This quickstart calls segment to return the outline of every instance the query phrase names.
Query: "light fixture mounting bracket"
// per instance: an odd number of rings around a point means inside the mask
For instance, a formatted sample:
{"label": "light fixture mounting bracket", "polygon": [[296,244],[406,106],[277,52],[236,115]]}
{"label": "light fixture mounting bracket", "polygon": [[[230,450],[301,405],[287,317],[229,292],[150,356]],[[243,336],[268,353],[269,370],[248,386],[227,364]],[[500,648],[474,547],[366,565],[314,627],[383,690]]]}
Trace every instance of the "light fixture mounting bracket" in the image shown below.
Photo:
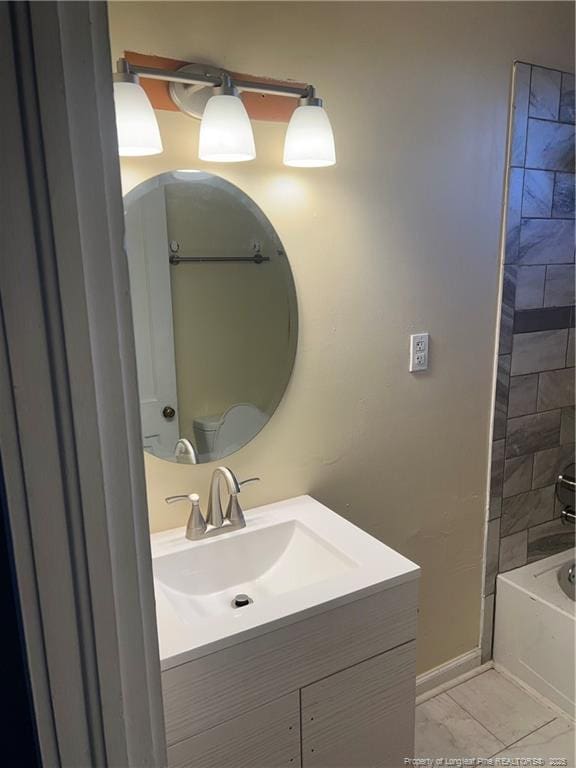
{"label": "light fixture mounting bracket", "polygon": [[222,80],[225,72],[220,68],[205,64],[192,63],[178,69],[181,74],[188,74],[192,77],[201,74],[213,80],[214,85],[203,83],[192,84],[170,81],[169,86],[170,97],[180,111],[197,119],[201,119],[207,102],[214,93],[214,89]]}

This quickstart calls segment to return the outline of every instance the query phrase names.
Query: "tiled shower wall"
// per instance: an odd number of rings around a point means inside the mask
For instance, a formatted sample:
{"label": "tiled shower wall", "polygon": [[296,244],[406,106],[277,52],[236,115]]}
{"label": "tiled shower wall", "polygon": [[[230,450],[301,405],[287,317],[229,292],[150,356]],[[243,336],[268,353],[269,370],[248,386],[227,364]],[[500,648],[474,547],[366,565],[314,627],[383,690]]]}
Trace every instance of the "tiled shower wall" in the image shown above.
{"label": "tiled shower wall", "polygon": [[574,531],[561,523],[554,493],[555,478],[574,458],[574,321],[575,317],[574,258],[574,75],[521,63],[515,65],[504,271],[493,438],[486,571],[484,590],[485,620],[482,646],[484,660],[490,656],[496,575],[574,546]]}

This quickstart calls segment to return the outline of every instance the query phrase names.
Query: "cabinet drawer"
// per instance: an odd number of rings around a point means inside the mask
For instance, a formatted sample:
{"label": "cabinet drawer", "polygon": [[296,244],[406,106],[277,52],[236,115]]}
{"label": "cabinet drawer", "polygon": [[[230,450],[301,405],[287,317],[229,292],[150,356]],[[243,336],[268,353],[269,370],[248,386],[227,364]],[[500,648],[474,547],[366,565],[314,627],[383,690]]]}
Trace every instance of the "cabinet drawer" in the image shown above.
{"label": "cabinet drawer", "polygon": [[300,734],[299,695],[297,691],[215,727],[208,731],[168,747],[168,768],[300,768]]}
{"label": "cabinet drawer", "polygon": [[413,757],[415,700],[415,642],[412,641],[303,688],[301,692],[302,768],[385,768],[403,766],[405,757]]}
{"label": "cabinet drawer", "polygon": [[193,736],[274,699],[415,638],[418,582],[414,580],[313,616],[260,636],[164,671],[162,676],[167,742],[173,744]]}

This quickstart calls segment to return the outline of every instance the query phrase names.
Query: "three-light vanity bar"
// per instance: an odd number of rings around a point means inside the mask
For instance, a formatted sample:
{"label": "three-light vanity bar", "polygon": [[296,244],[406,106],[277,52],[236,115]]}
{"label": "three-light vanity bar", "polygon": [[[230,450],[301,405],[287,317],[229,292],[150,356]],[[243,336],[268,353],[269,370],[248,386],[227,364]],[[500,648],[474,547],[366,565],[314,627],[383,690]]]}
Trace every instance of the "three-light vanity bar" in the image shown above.
{"label": "three-light vanity bar", "polygon": [[114,94],[120,156],[141,156],[161,153],[163,149],[160,133],[153,107],[139,81],[140,77],[169,82],[171,99],[182,111],[201,119],[199,143],[200,160],[216,162],[238,162],[255,159],[256,152],[252,128],[248,114],[239,95],[241,91],[296,98],[300,101],[289,121],[284,144],[284,165],[300,167],[320,167],[334,165],[336,160],[333,132],[321,99],[317,97],[313,85],[303,86],[237,77],[225,70],[199,64],[190,64],[175,71],[135,65],[122,58],[117,62],[117,71],[114,75]]}

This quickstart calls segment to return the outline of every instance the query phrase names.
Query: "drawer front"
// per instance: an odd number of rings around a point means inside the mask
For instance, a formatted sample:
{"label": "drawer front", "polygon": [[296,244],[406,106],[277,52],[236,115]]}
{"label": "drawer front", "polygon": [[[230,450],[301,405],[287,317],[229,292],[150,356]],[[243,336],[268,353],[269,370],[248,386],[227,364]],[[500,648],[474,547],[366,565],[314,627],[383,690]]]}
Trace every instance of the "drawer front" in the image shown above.
{"label": "drawer front", "polygon": [[168,768],[300,768],[300,724],[299,695],[297,691],[215,727],[204,733],[168,747]]}
{"label": "drawer front", "polygon": [[336,608],[163,672],[162,679],[167,740],[171,744],[193,736],[258,706],[415,638],[416,634],[417,594],[418,584],[415,580]]}
{"label": "drawer front", "polygon": [[413,641],[354,666],[301,690],[302,768],[394,768],[404,765],[404,759],[413,757],[414,738],[415,691],[415,642]]}

